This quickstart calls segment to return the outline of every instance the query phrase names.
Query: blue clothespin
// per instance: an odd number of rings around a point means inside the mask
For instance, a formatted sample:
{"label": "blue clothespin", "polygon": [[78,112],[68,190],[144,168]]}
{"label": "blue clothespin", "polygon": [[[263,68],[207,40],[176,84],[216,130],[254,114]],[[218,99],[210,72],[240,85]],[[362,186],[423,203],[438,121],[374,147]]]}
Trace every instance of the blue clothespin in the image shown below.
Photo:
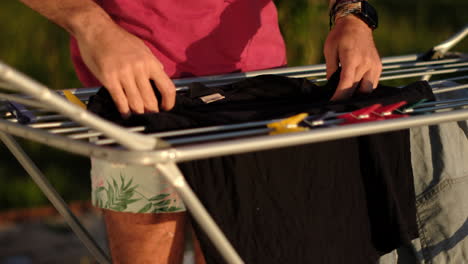
{"label": "blue clothespin", "polygon": [[325,113],[313,116],[306,117],[303,121],[306,124],[311,127],[321,127],[335,125],[343,122],[345,120],[339,119],[328,120],[326,119],[334,118],[340,114],[335,113],[337,112],[329,111],[325,112]]}
{"label": "blue clothespin", "polygon": [[397,110],[396,111],[402,114],[409,114],[413,112],[415,108],[429,100],[427,99],[422,99],[418,101],[418,102],[404,106]]}
{"label": "blue clothespin", "polygon": [[29,110],[23,105],[19,103],[11,101],[7,101],[7,107],[10,112],[14,115],[20,124],[27,124],[34,123],[37,121],[37,117]]}

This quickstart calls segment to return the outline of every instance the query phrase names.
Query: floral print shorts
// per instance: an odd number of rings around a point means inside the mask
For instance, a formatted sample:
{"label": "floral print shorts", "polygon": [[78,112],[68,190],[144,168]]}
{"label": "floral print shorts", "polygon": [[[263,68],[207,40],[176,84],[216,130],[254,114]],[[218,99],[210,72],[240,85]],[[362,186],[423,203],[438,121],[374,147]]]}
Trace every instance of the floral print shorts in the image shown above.
{"label": "floral print shorts", "polygon": [[141,213],[165,213],[185,211],[185,207],[181,199],[169,182],[165,180],[163,176],[159,175],[155,168],[144,166],[119,164],[97,159],[92,159],[91,177],[92,189],[92,202],[94,206],[105,209],[122,212]]}

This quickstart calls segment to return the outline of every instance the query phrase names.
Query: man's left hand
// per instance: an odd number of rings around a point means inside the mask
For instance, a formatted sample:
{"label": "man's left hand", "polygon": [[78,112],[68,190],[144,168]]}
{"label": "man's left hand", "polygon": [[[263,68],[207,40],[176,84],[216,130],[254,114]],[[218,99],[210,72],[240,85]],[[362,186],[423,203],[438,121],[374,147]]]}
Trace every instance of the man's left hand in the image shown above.
{"label": "man's left hand", "polygon": [[334,27],[330,32],[325,43],[324,50],[327,72],[327,80],[338,68],[340,63],[342,68],[340,77],[340,81],[336,91],[331,100],[342,100],[351,97],[356,90],[363,93],[369,93],[377,87],[379,78],[382,71],[382,64],[377,50],[375,46],[371,29],[360,19],[352,15],[348,15],[337,20]]}

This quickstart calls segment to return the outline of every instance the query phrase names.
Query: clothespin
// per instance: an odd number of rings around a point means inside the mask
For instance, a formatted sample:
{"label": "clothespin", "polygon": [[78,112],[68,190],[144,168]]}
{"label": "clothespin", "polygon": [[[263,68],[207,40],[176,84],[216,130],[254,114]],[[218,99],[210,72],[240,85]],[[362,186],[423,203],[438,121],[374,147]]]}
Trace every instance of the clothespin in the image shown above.
{"label": "clothespin", "polygon": [[63,93],[67,100],[76,105],[84,109],[86,109],[86,105],[77,97],[74,94],[67,90],[64,90]]}
{"label": "clothespin", "polygon": [[19,103],[11,101],[8,101],[7,106],[9,110],[16,118],[20,124],[28,124],[36,122],[37,120],[36,116],[29,110],[23,105]]}
{"label": "clothespin", "polygon": [[373,115],[377,118],[390,119],[397,118],[406,117],[409,115],[401,114],[394,114],[394,110],[395,111],[408,103],[406,101],[402,101],[396,103],[384,106],[382,106],[373,111],[372,114]]}
{"label": "clothespin", "polygon": [[375,121],[385,119],[382,117],[380,117],[372,114],[374,111],[383,106],[380,104],[375,104],[368,107],[362,108],[358,110],[338,116],[338,118],[345,120],[340,124],[350,124],[366,122]]}
{"label": "clothespin", "polygon": [[280,120],[280,121],[268,124],[267,123],[267,127],[273,129],[273,131],[269,133],[273,135],[278,134],[294,132],[306,131],[309,128],[299,126],[298,124],[304,120],[308,115],[307,113],[302,113],[285,119]]}
{"label": "clothespin", "polygon": [[307,117],[302,121],[310,127],[320,127],[333,125],[341,123],[345,120],[341,119],[327,120],[327,119],[335,117],[340,114],[338,114],[332,111],[328,111],[324,113],[314,116],[309,116]]}
{"label": "clothespin", "polygon": [[413,104],[408,105],[400,109],[399,109],[395,111],[399,112],[403,114],[407,114],[410,113],[414,111],[414,108],[416,108],[420,105],[429,100],[427,99],[422,99],[417,102]]}

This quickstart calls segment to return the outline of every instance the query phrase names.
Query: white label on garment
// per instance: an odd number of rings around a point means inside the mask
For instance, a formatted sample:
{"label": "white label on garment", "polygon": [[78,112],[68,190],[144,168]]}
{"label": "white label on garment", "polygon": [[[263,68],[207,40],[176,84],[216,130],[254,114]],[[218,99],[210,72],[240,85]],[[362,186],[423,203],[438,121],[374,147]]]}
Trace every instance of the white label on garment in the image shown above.
{"label": "white label on garment", "polygon": [[217,93],[209,95],[200,97],[201,100],[206,104],[214,102],[221,100],[225,98],[226,97],[218,93]]}

